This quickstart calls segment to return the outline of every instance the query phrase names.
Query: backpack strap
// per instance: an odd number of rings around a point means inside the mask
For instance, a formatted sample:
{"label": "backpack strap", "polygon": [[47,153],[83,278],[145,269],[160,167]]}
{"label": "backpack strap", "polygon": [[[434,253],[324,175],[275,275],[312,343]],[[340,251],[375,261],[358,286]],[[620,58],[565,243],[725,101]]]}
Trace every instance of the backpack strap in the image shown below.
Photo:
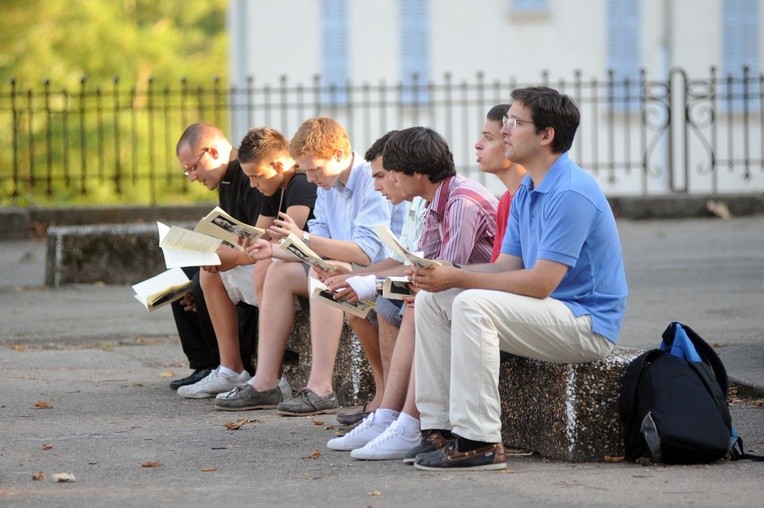
{"label": "backpack strap", "polygon": [[693,344],[701,357],[711,368],[716,379],[722,390],[725,397],[728,395],[729,387],[728,376],[725,367],[712,347],[687,325],[677,322],[672,322],[661,335],[663,340],[669,347],[673,342],[677,324],[682,327]]}
{"label": "backpack strap", "polygon": [[743,442],[741,437],[737,437],[731,447],[728,455],[728,459],[733,461],[740,460],[748,460],[760,462],[764,462],[764,455],[758,455],[750,454],[746,453]]}
{"label": "backpack strap", "polygon": [[621,420],[624,422],[631,421],[634,413],[634,408],[636,401],[636,395],[639,378],[645,364],[650,362],[664,353],[656,348],[643,353],[632,361],[628,366],[622,380],[621,395],[619,400],[621,411]]}

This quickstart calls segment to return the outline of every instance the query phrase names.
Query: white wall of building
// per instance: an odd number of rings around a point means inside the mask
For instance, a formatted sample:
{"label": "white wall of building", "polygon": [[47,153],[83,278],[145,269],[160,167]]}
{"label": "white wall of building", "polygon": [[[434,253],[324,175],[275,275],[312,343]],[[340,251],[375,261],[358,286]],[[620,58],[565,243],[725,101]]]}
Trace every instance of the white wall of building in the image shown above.
{"label": "white wall of building", "polygon": [[[608,29],[607,0],[547,0],[548,10],[540,13],[519,13],[512,10],[512,0],[430,0],[430,79],[439,84],[447,72],[457,84],[465,79],[474,83],[477,72],[482,72],[487,82],[516,80],[520,85],[540,83],[543,71],[548,71],[551,85],[560,80],[572,81],[576,71],[580,71],[585,81],[606,79],[608,66]],[[268,83],[277,88],[283,75],[291,86],[302,83],[309,87],[321,69],[321,0],[295,0],[281,1],[231,0],[229,20],[231,35],[231,86],[244,87],[248,76],[253,76],[256,87]],[[670,68],[684,68],[691,78],[707,79],[711,65],[723,69],[723,0],[638,0],[640,7],[640,45],[641,67],[646,69],[648,79],[665,79]],[[348,77],[353,84],[397,83],[400,79],[400,32],[397,0],[348,0]],[[481,113],[476,110],[461,113],[461,131],[445,132],[444,119],[405,113],[402,118],[435,128],[449,139],[458,165],[475,170],[471,144],[482,121]],[[357,119],[345,119],[354,126],[350,137],[361,152],[382,133],[373,119],[365,132]],[[599,176],[603,188],[617,194],[633,194],[636,184],[616,189],[606,176]],[[273,125],[290,135],[298,119],[291,117],[287,125]],[[599,151],[607,153],[609,140],[597,132]],[[658,178],[652,185],[660,192],[667,189],[667,180]],[[764,26],[764,5],[759,2],[759,26]],[[244,133],[240,121],[233,129],[234,139]],[[758,133],[754,142],[758,144],[755,156],[761,157],[761,137]],[[764,30],[760,30],[760,54],[764,56]],[[579,136],[593,137],[583,124]],[[321,112],[342,118],[342,111]],[[621,182],[640,177],[633,175],[621,177]],[[494,101],[509,102],[508,94]],[[677,166],[677,160],[660,164]],[[760,171],[758,188],[764,187]],[[618,145],[624,145],[619,132]],[[389,126],[400,128],[410,124]]]}

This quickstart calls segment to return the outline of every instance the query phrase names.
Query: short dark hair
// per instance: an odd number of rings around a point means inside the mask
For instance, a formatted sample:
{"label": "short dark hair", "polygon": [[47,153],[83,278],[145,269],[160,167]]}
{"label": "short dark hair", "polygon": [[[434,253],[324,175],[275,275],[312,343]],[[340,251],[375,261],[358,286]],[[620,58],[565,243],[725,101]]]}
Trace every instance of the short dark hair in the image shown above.
{"label": "short dark hair", "polygon": [[538,131],[551,127],[555,133],[551,148],[554,153],[562,153],[567,151],[571,148],[575,134],[580,122],[580,113],[572,98],[554,89],[547,87],[529,87],[514,90],[511,95],[514,100],[518,101],[531,111],[533,123]]}
{"label": "short dark hair", "polygon": [[268,157],[272,157],[282,153],[289,153],[289,147],[288,141],[281,133],[274,129],[269,127],[260,127],[258,128],[251,128],[245,135],[241,141],[238,151],[238,160],[243,163],[261,163]]}
{"label": "short dark hair", "polygon": [[497,121],[502,124],[503,119],[507,114],[510,104],[499,104],[492,107],[488,112],[485,118],[490,121]]}
{"label": "short dark hair", "polygon": [[375,141],[371,146],[365,153],[364,157],[367,162],[371,162],[378,157],[382,155],[385,146],[390,138],[395,134],[399,132],[398,130],[391,130]]}
{"label": "short dark hair", "polygon": [[426,175],[432,183],[436,183],[456,174],[453,156],[444,138],[432,129],[424,127],[411,127],[400,131],[389,139],[383,151],[383,167],[387,170],[401,172],[407,175],[418,173]]}

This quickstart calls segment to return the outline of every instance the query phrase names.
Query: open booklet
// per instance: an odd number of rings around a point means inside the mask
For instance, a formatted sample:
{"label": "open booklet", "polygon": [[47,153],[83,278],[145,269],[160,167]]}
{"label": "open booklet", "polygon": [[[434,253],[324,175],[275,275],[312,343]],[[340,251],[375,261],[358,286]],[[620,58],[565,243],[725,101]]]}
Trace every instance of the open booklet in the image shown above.
{"label": "open booklet", "polygon": [[384,279],[382,287],[382,297],[392,300],[401,300],[409,296],[414,296],[415,293],[412,292],[409,287],[410,282],[408,276],[389,276]]}
{"label": "open booklet", "polygon": [[149,312],[178,300],[190,289],[191,282],[181,268],[172,268],[151,278],[132,286],[135,298],[144,305]]}
{"label": "open booklet", "polygon": [[334,266],[325,261],[313,251],[299,238],[293,233],[291,233],[279,243],[279,248],[280,248],[289,252],[297,257],[303,262],[309,265],[320,269],[327,272],[333,272],[336,270]]}
{"label": "open booklet", "polygon": [[406,249],[397,237],[396,237],[387,224],[379,224],[374,226],[374,230],[380,239],[384,244],[402,257],[407,260],[409,265],[421,268],[429,268],[441,266],[440,261],[426,259]]}
{"label": "open booklet", "polygon": [[344,300],[335,300],[333,292],[328,289],[327,286],[317,279],[310,277],[309,282],[310,297],[315,298],[327,304],[341,309],[361,318],[365,318],[370,310],[376,306],[375,302],[367,301],[360,301],[352,303]]}
{"label": "open booklet", "polygon": [[265,235],[265,230],[244,223],[234,218],[217,205],[213,210],[204,217],[195,227],[193,231],[220,239],[224,241],[231,246],[243,251],[245,249],[237,243],[240,236],[254,241]]}
{"label": "open booklet", "polygon": [[221,261],[216,252],[217,248],[222,244],[222,240],[200,233],[175,226],[170,227],[160,222],[157,222],[159,234],[159,245],[163,252],[167,268],[175,268],[187,266],[207,266],[220,265]]}

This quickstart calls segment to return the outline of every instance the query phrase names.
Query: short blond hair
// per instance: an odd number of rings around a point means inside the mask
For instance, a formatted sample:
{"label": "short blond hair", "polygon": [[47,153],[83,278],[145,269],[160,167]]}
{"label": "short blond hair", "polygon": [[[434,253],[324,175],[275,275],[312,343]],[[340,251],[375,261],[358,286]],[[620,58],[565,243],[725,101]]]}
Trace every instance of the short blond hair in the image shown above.
{"label": "short blond hair", "polygon": [[289,150],[292,157],[296,159],[308,154],[320,159],[330,159],[339,149],[345,158],[351,155],[352,150],[347,132],[337,121],[328,117],[316,117],[304,121],[298,129],[289,144]]}

